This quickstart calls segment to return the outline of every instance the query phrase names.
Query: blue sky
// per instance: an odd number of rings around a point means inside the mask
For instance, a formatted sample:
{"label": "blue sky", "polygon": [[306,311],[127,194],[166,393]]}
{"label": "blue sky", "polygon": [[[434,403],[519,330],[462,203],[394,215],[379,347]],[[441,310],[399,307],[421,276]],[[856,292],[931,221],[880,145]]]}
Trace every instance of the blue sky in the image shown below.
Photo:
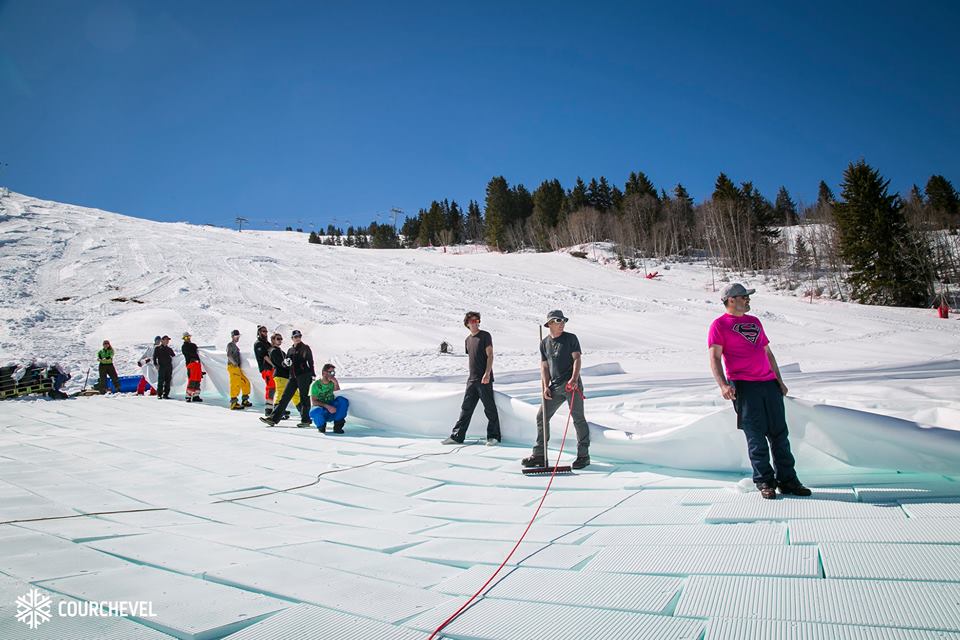
{"label": "blue sky", "polygon": [[697,200],[709,195],[720,170],[738,182],[751,179],[771,200],[782,184],[799,200],[812,201],[821,178],[836,189],[847,163],[863,157],[902,191],[938,172],[960,186],[960,49],[955,43],[960,5],[950,2],[679,2],[495,2],[379,3],[0,0],[0,147],[0,184],[30,195],[156,219],[228,225],[241,214],[257,227],[364,224],[397,206],[412,214],[434,199],[482,200],[487,180],[499,174],[532,190],[544,179],[558,178],[568,189],[577,177],[601,176],[621,186],[631,170],[642,170],[662,189],[682,182]]}

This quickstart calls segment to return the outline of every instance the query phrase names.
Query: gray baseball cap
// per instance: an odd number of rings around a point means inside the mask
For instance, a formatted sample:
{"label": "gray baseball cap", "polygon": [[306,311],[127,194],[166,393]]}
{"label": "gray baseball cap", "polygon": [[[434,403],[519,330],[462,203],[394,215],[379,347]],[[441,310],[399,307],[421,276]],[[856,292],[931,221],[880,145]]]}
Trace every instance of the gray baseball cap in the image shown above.
{"label": "gray baseball cap", "polygon": [[568,318],[564,316],[563,312],[560,310],[553,310],[548,313],[544,326],[548,328],[552,320],[562,320],[563,322],[567,322]]}
{"label": "gray baseball cap", "polygon": [[725,286],[721,291],[721,299],[725,304],[727,300],[732,297],[747,296],[753,295],[756,291],[755,289],[746,289],[741,283],[732,283]]}

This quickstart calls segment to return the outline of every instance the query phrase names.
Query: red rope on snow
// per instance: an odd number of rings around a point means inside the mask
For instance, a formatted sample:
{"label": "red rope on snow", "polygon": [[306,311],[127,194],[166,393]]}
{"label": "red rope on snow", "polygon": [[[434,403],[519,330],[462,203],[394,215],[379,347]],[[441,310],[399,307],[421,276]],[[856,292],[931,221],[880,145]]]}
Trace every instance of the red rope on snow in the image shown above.
{"label": "red rope on snow", "polygon": [[[565,441],[572,417],[572,407],[575,393],[579,394],[581,398],[585,398],[579,386],[573,387],[568,384],[566,390],[574,392],[570,394],[569,413],[555,464],[549,480],[539,504],[521,536],[517,540],[513,548],[491,576],[462,606],[435,629],[427,640],[433,640],[437,634],[460,615],[487,587],[500,572],[516,551],[528,532],[540,511],[550,489],[558,468]],[[548,455],[547,442],[544,442],[544,457],[546,461]],[[543,421],[548,420],[544,414]]]}

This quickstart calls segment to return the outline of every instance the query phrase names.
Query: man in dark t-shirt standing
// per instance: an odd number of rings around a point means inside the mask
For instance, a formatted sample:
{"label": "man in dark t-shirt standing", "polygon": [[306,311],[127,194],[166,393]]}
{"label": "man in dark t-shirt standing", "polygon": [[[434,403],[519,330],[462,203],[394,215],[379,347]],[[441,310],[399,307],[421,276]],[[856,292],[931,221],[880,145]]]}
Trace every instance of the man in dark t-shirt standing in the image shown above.
{"label": "man in dark t-shirt standing", "polygon": [[531,455],[522,460],[523,467],[546,467],[543,411],[546,407],[547,437],[549,441],[549,421],[561,405],[571,406],[571,413],[577,436],[577,457],[571,465],[573,469],[580,469],[590,465],[589,450],[590,438],[588,425],[584,415],[584,405],[581,391],[582,383],[580,379],[581,359],[581,348],[577,335],[563,331],[568,320],[559,309],[549,312],[545,325],[551,333],[540,344],[542,393],[544,401],[537,415],[537,440]]}
{"label": "man in dark t-shirt standing", "polygon": [[493,360],[492,336],[479,328],[481,316],[478,312],[470,311],[464,316],[464,325],[471,333],[465,340],[465,350],[469,357],[469,372],[466,388],[459,418],[450,436],[442,444],[462,444],[478,401],[482,401],[487,419],[487,446],[497,446],[501,439],[499,418],[492,387],[494,379],[492,370]]}

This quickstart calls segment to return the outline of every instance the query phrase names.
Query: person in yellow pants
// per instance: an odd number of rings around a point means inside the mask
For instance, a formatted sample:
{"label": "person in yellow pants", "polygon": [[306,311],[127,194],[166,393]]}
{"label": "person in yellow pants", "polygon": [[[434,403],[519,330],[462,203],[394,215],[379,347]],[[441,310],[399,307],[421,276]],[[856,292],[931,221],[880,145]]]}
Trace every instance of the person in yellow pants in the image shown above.
{"label": "person in yellow pants", "polygon": [[[231,333],[231,341],[227,346],[227,367],[230,380],[230,410],[242,410],[252,405],[248,398],[251,391],[251,385],[242,368],[242,360],[238,344],[240,334],[239,330],[234,329]],[[238,396],[242,392],[242,398],[238,403]]]}
{"label": "person in yellow pants", "polygon": [[[270,360],[274,367],[273,374],[273,378],[276,388],[274,394],[274,398],[278,400],[283,397],[284,390],[289,382],[290,374],[289,368],[283,364],[286,356],[281,346],[283,339],[280,333],[274,333],[271,339],[271,348],[268,354]],[[293,406],[299,406],[301,401],[299,390],[294,393],[292,400]]]}

